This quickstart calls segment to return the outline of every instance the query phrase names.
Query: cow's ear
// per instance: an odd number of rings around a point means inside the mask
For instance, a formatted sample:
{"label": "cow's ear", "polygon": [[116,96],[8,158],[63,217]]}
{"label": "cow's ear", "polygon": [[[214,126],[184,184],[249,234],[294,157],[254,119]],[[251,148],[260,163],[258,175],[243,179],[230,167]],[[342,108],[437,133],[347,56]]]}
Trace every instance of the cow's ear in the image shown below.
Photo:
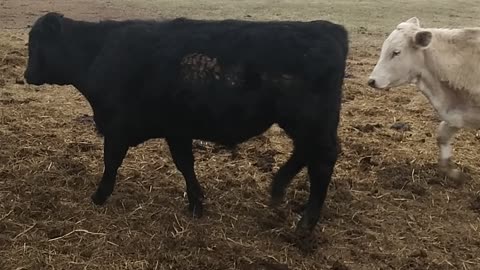
{"label": "cow's ear", "polygon": [[418,18],[417,17],[413,17],[409,19],[405,22],[408,23],[410,23],[416,25],[418,27],[420,27],[420,22]]}
{"label": "cow's ear", "polygon": [[414,38],[414,43],[417,47],[422,48],[426,48],[431,43],[432,37],[432,33],[429,31],[423,31],[423,30],[415,33]]}
{"label": "cow's ear", "polygon": [[61,32],[62,31],[62,27],[63,15],[58,13],[50,13],[45,16],[43,23],[44,29],[47,33],[52,34],[57,34]]}

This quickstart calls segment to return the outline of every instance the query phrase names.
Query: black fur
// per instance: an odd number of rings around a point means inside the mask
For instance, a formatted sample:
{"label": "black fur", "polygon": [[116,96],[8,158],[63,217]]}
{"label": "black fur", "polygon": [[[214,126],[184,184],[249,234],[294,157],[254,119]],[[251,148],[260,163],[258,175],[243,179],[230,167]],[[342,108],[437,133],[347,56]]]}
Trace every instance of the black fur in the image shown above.
{"label": "black fur", "polygon": [[309,233],[317,223],[337,157],[337,131],[341,103],[341,92],[348,49],[348,38],[346,30],[342,26],[325,21],[299,22],[253,22],[232,20],[216,21],[193,20],[182,18],[169,21],[104,21],[96,23],[72,20],[57,13],[48,13],[37,20],[29,35],[29,58],[25,78],[28,83],[37,85],[44,84],[74,85],[86,98],[92,107],[97,128],[104,137],[104,153],[105,171],[97,190],[92,196],[94,203],[103,204],[113,191],[117,171],[129,148],[152,138],[166,138],[175,164],[185,178],[190,208],[199,217],[202,213],[202,190],[193,170],[192,139],[199,139],[233,146],[265,131],[274,123],[278,123],[293,140],[294,150],[291,157],[275,176],[272,185],[272,201],[277,202],[282,200],[286,188],[292,179],[303,167],[307,166],[310,179],[310,198],[297,229]]}

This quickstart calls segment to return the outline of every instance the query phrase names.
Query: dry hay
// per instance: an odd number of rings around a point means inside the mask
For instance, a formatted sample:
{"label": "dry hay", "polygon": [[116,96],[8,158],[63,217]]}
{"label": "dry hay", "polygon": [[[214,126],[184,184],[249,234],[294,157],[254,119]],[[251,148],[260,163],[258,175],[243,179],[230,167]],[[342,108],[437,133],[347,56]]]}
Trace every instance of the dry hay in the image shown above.
{"label": "dry hay", "polygon": [[[272,175],[288,157],[292,145],[281,130],[274,129],[241,145],[235,155],[214,145],[196,142],[196,170],[207,197],[204,218],[196,220],[191,218],[186,210],[183,178],[173,165],[167,148],[163,140],[152,140],[130,151],[120,170],[116,189],[104,208],[94,206],[89,199],[102,173],[102,141],[94,131],[89,108],[85,101],[73,88],[52,86],[32,87],[21,83],[26,56],[25,35],[12,32],[0,34],[0,104],[0,269],[296,269],[478,269],[480,262],[479,214],[480,210],[478,155],[478,142],[473,132],[461,132],[456,142],[455,158],[473,179],[460,187],[453,186],[438,174],[435,166],[437,151],[434,138],[435,124],[438,120],[426,101],[410,87],[384,94],[366,88],[364,80],[375,62],[370,50],[352,48],[346,81],[341,126],[342,152],[328,196],[322,220],[317,229],[318,249],[312,254],[303,254],[296,247],[291,234],[308,194],[308,185],[303,171],[288,190],[286,203],[276,211],[268,207],[268,189]],[[409,124],[409,128],[402,130],[390,128],[397,121]]]}

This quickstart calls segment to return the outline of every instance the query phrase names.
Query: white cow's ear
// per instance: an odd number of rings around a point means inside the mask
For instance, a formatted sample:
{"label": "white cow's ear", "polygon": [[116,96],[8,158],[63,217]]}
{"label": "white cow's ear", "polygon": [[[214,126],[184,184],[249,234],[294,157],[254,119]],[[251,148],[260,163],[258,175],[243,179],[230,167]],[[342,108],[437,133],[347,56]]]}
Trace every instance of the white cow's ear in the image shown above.
{"label": "white cow's ear", "polygon": [[417,17],[413,17],[409,19],[405,22],[407,23],[411,23],[414,24],[419,27],[420,27],[420,22],[418,18]]}
{"label": "white cow's ear", "polygon": [[414,43],[417,47],[424,48],[428,47],[432,39],[432,33],[429,31],[419,31],[415,33],[414,38]]}

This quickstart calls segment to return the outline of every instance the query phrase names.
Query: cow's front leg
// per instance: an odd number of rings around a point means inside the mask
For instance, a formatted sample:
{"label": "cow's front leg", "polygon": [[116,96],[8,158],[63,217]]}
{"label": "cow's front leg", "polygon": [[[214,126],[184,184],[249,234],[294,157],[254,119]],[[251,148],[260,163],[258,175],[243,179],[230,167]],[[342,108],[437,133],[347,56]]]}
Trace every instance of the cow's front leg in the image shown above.
{"label": "cow's front leg", "polygon": [[439,166],[441,172],[445,173],[447,177],[455,181],[462,182],[465,178],[464,174],[452,164],[451,158],[452,156],[452,147],[451,142],[453,137],[459,129],[450,125],[446,122],[442,121],[438,127],[437,136],[437,143],[440,150]]}
{"label": "cow's front leg", "polygon": [[101,205],[105,203],[108,198],[112,193],[114,189],[118,168],[120,167],[126,154],[128,150],[128,146],[122,140],[118,140],[115,136],[107,136],[107,134],[104,138],[104,173],[95,193],[91,197],[92,201],[97,205]]}
{"label": "cow's front leg", "polygon": [[202,189],[196,177],[194,170],[194,158],[192,150],[192,139],[186,138],[166,138],[171,154],[173,160],[177,168],[182,174],[186,182],[186,187],[187,195],[189,202],[189,210],[193,212],[194,217],[201,217],[203,213],[203,204],[202,202],[204,197],[203,194]]}

